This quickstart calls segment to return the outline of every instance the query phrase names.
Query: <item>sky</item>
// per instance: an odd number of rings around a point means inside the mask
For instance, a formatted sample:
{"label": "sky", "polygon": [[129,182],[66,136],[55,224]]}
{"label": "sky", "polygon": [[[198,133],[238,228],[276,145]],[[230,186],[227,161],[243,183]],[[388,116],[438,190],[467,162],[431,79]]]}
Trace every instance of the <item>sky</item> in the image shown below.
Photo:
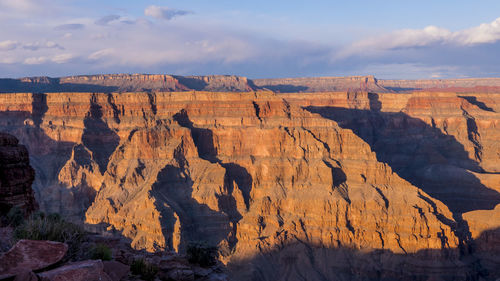
{"label": "sky", "polygon": [[371,75],[384,79],[458,78],[477,77],[500,77],[500,0],[475,1],[451,0],[418,1],[396,0],[305,1],[301,0],[276,1],[192,0],[176,1],[154,0],[0,0],[0,77],[49,76],[53,77],[73,75],[115,73],[160,73],[182,75],[230,74],[259,78]]}

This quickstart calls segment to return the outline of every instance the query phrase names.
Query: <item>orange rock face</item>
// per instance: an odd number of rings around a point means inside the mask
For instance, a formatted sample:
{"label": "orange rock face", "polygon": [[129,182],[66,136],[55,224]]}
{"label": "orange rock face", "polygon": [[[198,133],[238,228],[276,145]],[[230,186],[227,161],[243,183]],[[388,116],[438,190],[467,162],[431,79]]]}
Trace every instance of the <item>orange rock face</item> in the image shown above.
{"label": "orange rock face", "polygon": [[[485,258],[478,250],[486,248],[482,233],[500,227],[500,219],[496,207],[500,202],[499,162],[500,152],[500,95],[441,93],[385,94],[351,93],[277,94],[269,92],[222,93],[218,92],[153,92],[147,93],[84,93],[0,94],[0,129],[14,134],[28,147],[37,176],[34,186],[41,209],[60,212],[68,217],[91,224],[100,224],[129,238],[134,248],[155,251],[170,249],[183,252],[190,241],[202,240],[219,246],[221,258],[230,267],[236,280],[300,280],[301,276],[310,276],[307,280],[361,279],[416,279],[439,278],[461,280],[497,276],[498,260]],[[494,234],[488,234],[487,241],[497,241]]]}

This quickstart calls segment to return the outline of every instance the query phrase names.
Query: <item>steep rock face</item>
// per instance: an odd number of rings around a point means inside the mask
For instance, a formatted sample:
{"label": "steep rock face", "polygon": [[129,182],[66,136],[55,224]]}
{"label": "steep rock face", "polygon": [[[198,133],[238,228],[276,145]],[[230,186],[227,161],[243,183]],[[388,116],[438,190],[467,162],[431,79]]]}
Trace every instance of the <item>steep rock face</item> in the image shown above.
{"label": "steep rock face", "polygon": [[[295,94],[278,95],[268,92],[232,93],[201,92],[97,94],[82,93],[36,94],[0,94],[1,128],[18,136],[29,147],[40,181],[34,183],[43,209],[59,211],[68,216],[95,224],[103,224],[129,238],[133,247],[151,250],[174,249],[182,252],[189,241],[204,240],[221,247],[224,261],[234,268],[235,278],[259,280],[299,279],[303,275],[315,280],[361,276],[357,279],[434,277],[467,280],[487,273],[494,274],[495,262],[476,254],[483,230],[497,227],[498,214],[493,212],[498,192],[497,153],[499,99],[496,95],[461,96],[453,93],[397,95],[393,94],[341,93]],[[489,216],[494,218],[488,227],[466,222],[473,216],[479,223]],[[404,162],[411,163],[411,169],[401,168]],[[450,180],[454,185],[446,185],[443,180]],[[458,184],[460,197],[455,192]]]}
{"label": "steep rock face", "polygon": [[25,212],[29,213],[35,210],[37,206],[31,186],[34,179],[35,173],[29,162],[28,150],[23,145],[19,145],[19,141],[12,135],[4,133],[0,133],[0,212],[4,214],[13,207],[17,207],[22,208]]}

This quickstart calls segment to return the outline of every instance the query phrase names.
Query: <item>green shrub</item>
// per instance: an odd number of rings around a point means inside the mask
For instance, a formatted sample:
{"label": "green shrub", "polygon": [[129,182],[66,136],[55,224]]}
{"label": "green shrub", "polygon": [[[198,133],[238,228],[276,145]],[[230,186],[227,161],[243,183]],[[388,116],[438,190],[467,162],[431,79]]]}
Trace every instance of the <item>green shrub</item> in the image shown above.
{"label": "green shrub", "polygon": [[201,242],[191,242],[187,244],[186,252],[189,262],[198,264],[203,267],[211,266],[215,264],[217,259],[218,251],[217,247],[208,245],[207,243]]}
{"label": "green shrub", "polygon": [[11,226],[16,227],[23,223],[24,219],[25,219],[25,215],[24,211],[20,208],[16,206],[13,206],[9,211],[6,216],[7,222],[7,224]]}
{"label": "green shrub", "polygon": [[113,260],[112,259],[112,252],[110,248],[103,244],[96,244],[92,249],[91,254],[91,258],[95,260],[99,259],[105,261]]}
{"label": "green shrub", "polygon": [[68,252],[67,257],[72,258],[78,252],[80,245],[85,239],[86,235],[82,227],[72,223],[64,221],[59,215],[55,215],[53,214],[46,216],[42,213],[36,213],[31,216],[21,224],[14,229],[14,238],[17,240],[21,239],[40,240],[46,240],[62,242],[66,243],[68,246]]}
{"label": "green shrub", "polygon": [[150,280],[154,280],[156,275],[158,272],[158,268],[156,265],[148,263],[143,259],[137,259],[132,262],[130,269],[131,267],[131,272],[136,275],[140,275],[142,279],[149,281]]}

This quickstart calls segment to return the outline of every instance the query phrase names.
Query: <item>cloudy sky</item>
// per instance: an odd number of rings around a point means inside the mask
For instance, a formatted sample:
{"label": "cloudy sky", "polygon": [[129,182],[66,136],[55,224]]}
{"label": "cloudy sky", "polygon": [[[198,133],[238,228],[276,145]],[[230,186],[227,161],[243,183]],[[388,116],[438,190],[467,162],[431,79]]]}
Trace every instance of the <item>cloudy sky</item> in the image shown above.
{"label": "cloudy sky", "polygon": [[236,74],[252,78],[275,77],[374,75],[379,78],[398,78],[500,77],[500,0],[475,1],[451,0],[430,1],[372,0],[329,1],[325,0],[256,0],[250,1],[216,0],[153,1],[141,0],[0,0],[0,77],[45,76],[58,76],[105,73],[163,73],[183,75],[196,74]]}

